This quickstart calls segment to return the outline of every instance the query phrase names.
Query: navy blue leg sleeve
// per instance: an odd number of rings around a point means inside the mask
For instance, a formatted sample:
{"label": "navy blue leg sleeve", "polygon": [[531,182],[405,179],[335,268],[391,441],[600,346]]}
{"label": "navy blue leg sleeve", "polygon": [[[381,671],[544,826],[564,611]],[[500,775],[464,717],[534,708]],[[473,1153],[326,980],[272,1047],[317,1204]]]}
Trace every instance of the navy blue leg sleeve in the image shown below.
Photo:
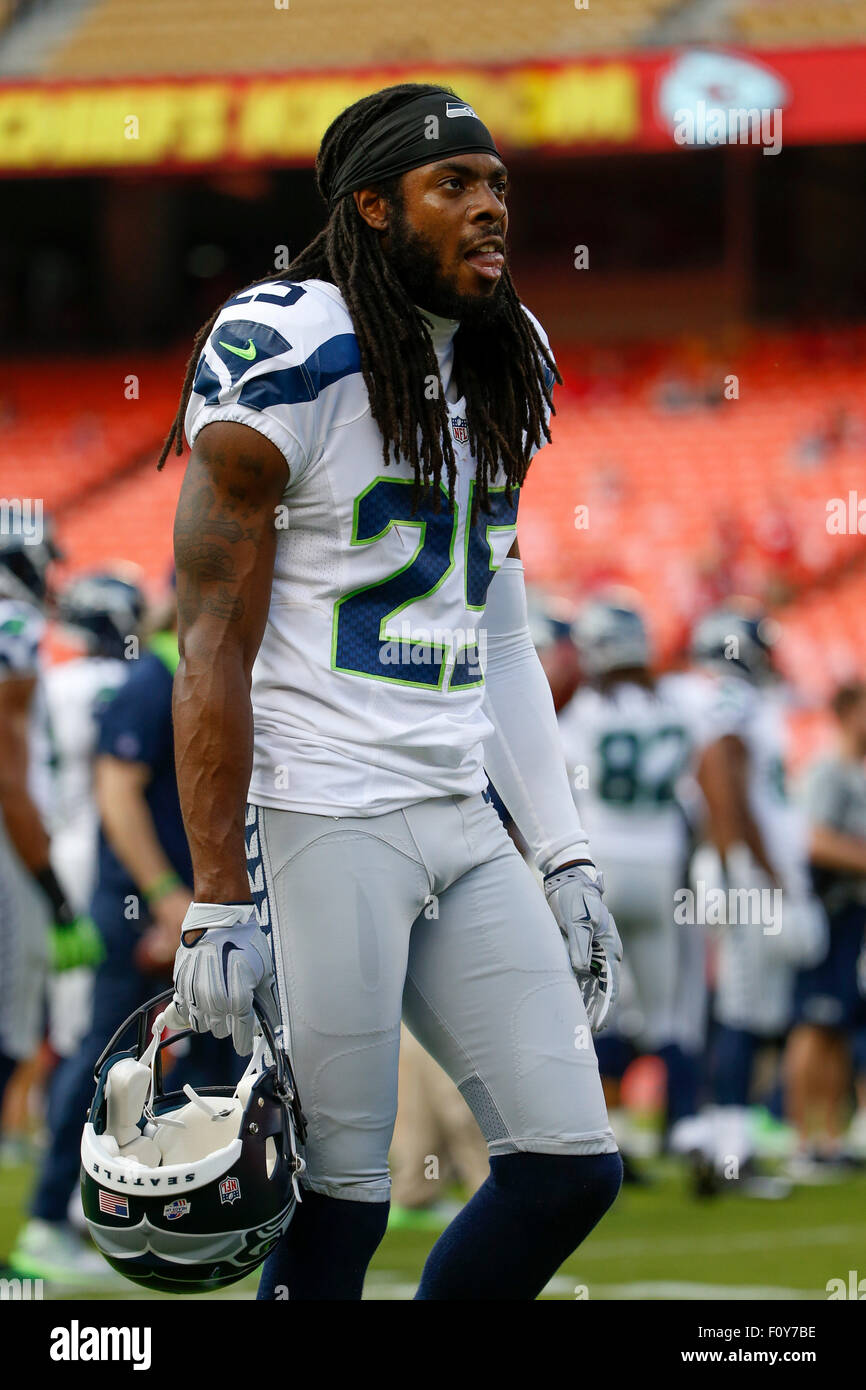
{"label": "navy blue leg sleeve", "polygon": [[666,1123],[669,1128],[682,1118],[695,1114],[697,1110],[699,1072],[697,1059],[688,1054],[677,1044],[668,1044],[658,1049],[657,1055],[664,1062],[667,1073],[667,1105]]}
{"label": "navy blue leg sleeve", "polygon": [[316,1192],[304,1191],[286,1235],[264,1263],[257,1297],[259,1301],[288,1299],[294,1301],[360,1301],[367,1267],[385,1232],[389,1209],[389,1202],[359,1202],[332,1198]]}
{"label": "navy blue leg sleeve", "polygon": [[0,1050],[0,1101],[1,1103],[7,1085],[18,1065],[18,1061]]}
{"label": "navy blue leg sleeve", "polygon": [[616,1199],[622,1181],[622,1164],[619,1153],[595,1155],[547,1155],[521,1152],[492,1158],[490,1176],[437,1241],[427,1260],[416,1296],[417,1300],[534,1300],[563,1262],[581,1243]]}
{"label": "navy blue leg sleeve", "polygon": [[714,1085],[715,1099],[718,1105],[748,1106],[753,1064],[758,1043],[754,1035],[744,1030],[719,1025],[716,1037],[714,1064]]}

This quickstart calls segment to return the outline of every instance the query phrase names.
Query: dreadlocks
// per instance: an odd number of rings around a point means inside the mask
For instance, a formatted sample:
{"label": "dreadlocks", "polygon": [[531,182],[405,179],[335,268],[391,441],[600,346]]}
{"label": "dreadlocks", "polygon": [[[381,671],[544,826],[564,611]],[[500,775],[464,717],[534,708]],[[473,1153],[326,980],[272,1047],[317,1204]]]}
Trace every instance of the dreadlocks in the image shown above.
{"label": "dreadlocks", "polygon": [[[421,316],[381,248],[379,235],[360,217],[351,194],[339,199],[323,229],[284,271],[264,277],[254,284],[320,279],[338,286],[351,316],[373,417],[382,433],[385,465],[394,457],[406,457],[414,470],[413,506],[430,491],[438,508],[441,483],[447,481],[448,497],[453,508],[456,467],[443,391],[428,393],[428,382],[440,376],[434,348]],[[544,368],[561,381],[551,356],[523,310],[506,267],[500,286],[501,305],[493,327],[464,322],[454,338],[454,375],[465,398],[470,445],[476,462],[475,510],[489,507],[489,486],[501,462],[508,496],[525,478],[532,450],[550,437],[544,405],[553,408]],[[323,137],[316,161],[317,187],[326,201],[342,161],[373,122],[410,97],[444,90],[438,87],[406,83],[387,88],[351,104],[332,123]],[[158,462],[161,469],[173,445],[178,455],[183,449],[183,424],[199,356],[218,317],[218,309],[198,332],[186,370],[179,407]],[[400,204],[399,177],[383,182],[380,189],[392,204]]]}

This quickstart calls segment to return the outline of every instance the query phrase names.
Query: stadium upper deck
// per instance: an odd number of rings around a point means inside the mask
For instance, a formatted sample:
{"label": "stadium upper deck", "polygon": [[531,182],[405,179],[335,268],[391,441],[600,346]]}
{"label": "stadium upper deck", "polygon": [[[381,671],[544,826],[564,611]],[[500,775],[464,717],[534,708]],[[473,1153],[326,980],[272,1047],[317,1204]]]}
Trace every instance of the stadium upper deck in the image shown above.
{"label": "stadium upper deck", "polygon": [[866,38],[866,0],[709,0],[552,0],[531,6],[520,0],[501,0],[487,24],[468,25],[462,0],[436,0],[435,22],[423,7],[407,6],[403,0],[378,0],[374,6],[354,0],[278,0],[272,5],[239,5],[236,0],[155,0],[92,0],[88,3],[42,0],[41,5],[0,0],[0,26],[30,27],[33,41],[19,46],[18,72],[56,77],[82,78],[356,67],[360,64],[417,62],[421,55],[432,62],[499,63],[694,42],[776,46],[850,42]]}

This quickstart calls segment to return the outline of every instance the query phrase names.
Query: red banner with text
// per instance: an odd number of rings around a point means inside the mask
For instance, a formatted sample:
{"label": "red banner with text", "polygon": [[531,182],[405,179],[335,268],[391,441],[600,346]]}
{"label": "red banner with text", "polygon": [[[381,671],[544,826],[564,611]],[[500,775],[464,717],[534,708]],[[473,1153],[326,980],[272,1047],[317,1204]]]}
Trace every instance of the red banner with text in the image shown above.
{"label": "red banner with text", "polygon": [[183,170],[310,164],[329,120],[358,97],[397,80],[446,82],[476,108],[506,153],[527,149],[550,151],[655,150],[734,143],[761,144],[769,155],[784,145],[866,140],[866,50],[866,46],[772,51],[711,48],[555,62],[534,62],[498,68],[448,65],[238,77],[85,82],[0,84],[0,175],[147,169]]}

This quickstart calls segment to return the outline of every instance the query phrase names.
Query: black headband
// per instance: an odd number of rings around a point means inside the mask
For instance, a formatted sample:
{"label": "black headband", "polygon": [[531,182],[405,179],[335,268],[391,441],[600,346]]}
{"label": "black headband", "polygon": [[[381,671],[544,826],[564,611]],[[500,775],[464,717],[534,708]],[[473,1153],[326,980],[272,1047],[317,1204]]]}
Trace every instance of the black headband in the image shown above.
{"label": "black headband", "polygon": [[455,154],[480,152],[500,156],[490,132],[467,104],[443,89],[410,98],[407,102],[375,121],[359,140],[337,171],[327,199],[330,211],[345,194]]}

